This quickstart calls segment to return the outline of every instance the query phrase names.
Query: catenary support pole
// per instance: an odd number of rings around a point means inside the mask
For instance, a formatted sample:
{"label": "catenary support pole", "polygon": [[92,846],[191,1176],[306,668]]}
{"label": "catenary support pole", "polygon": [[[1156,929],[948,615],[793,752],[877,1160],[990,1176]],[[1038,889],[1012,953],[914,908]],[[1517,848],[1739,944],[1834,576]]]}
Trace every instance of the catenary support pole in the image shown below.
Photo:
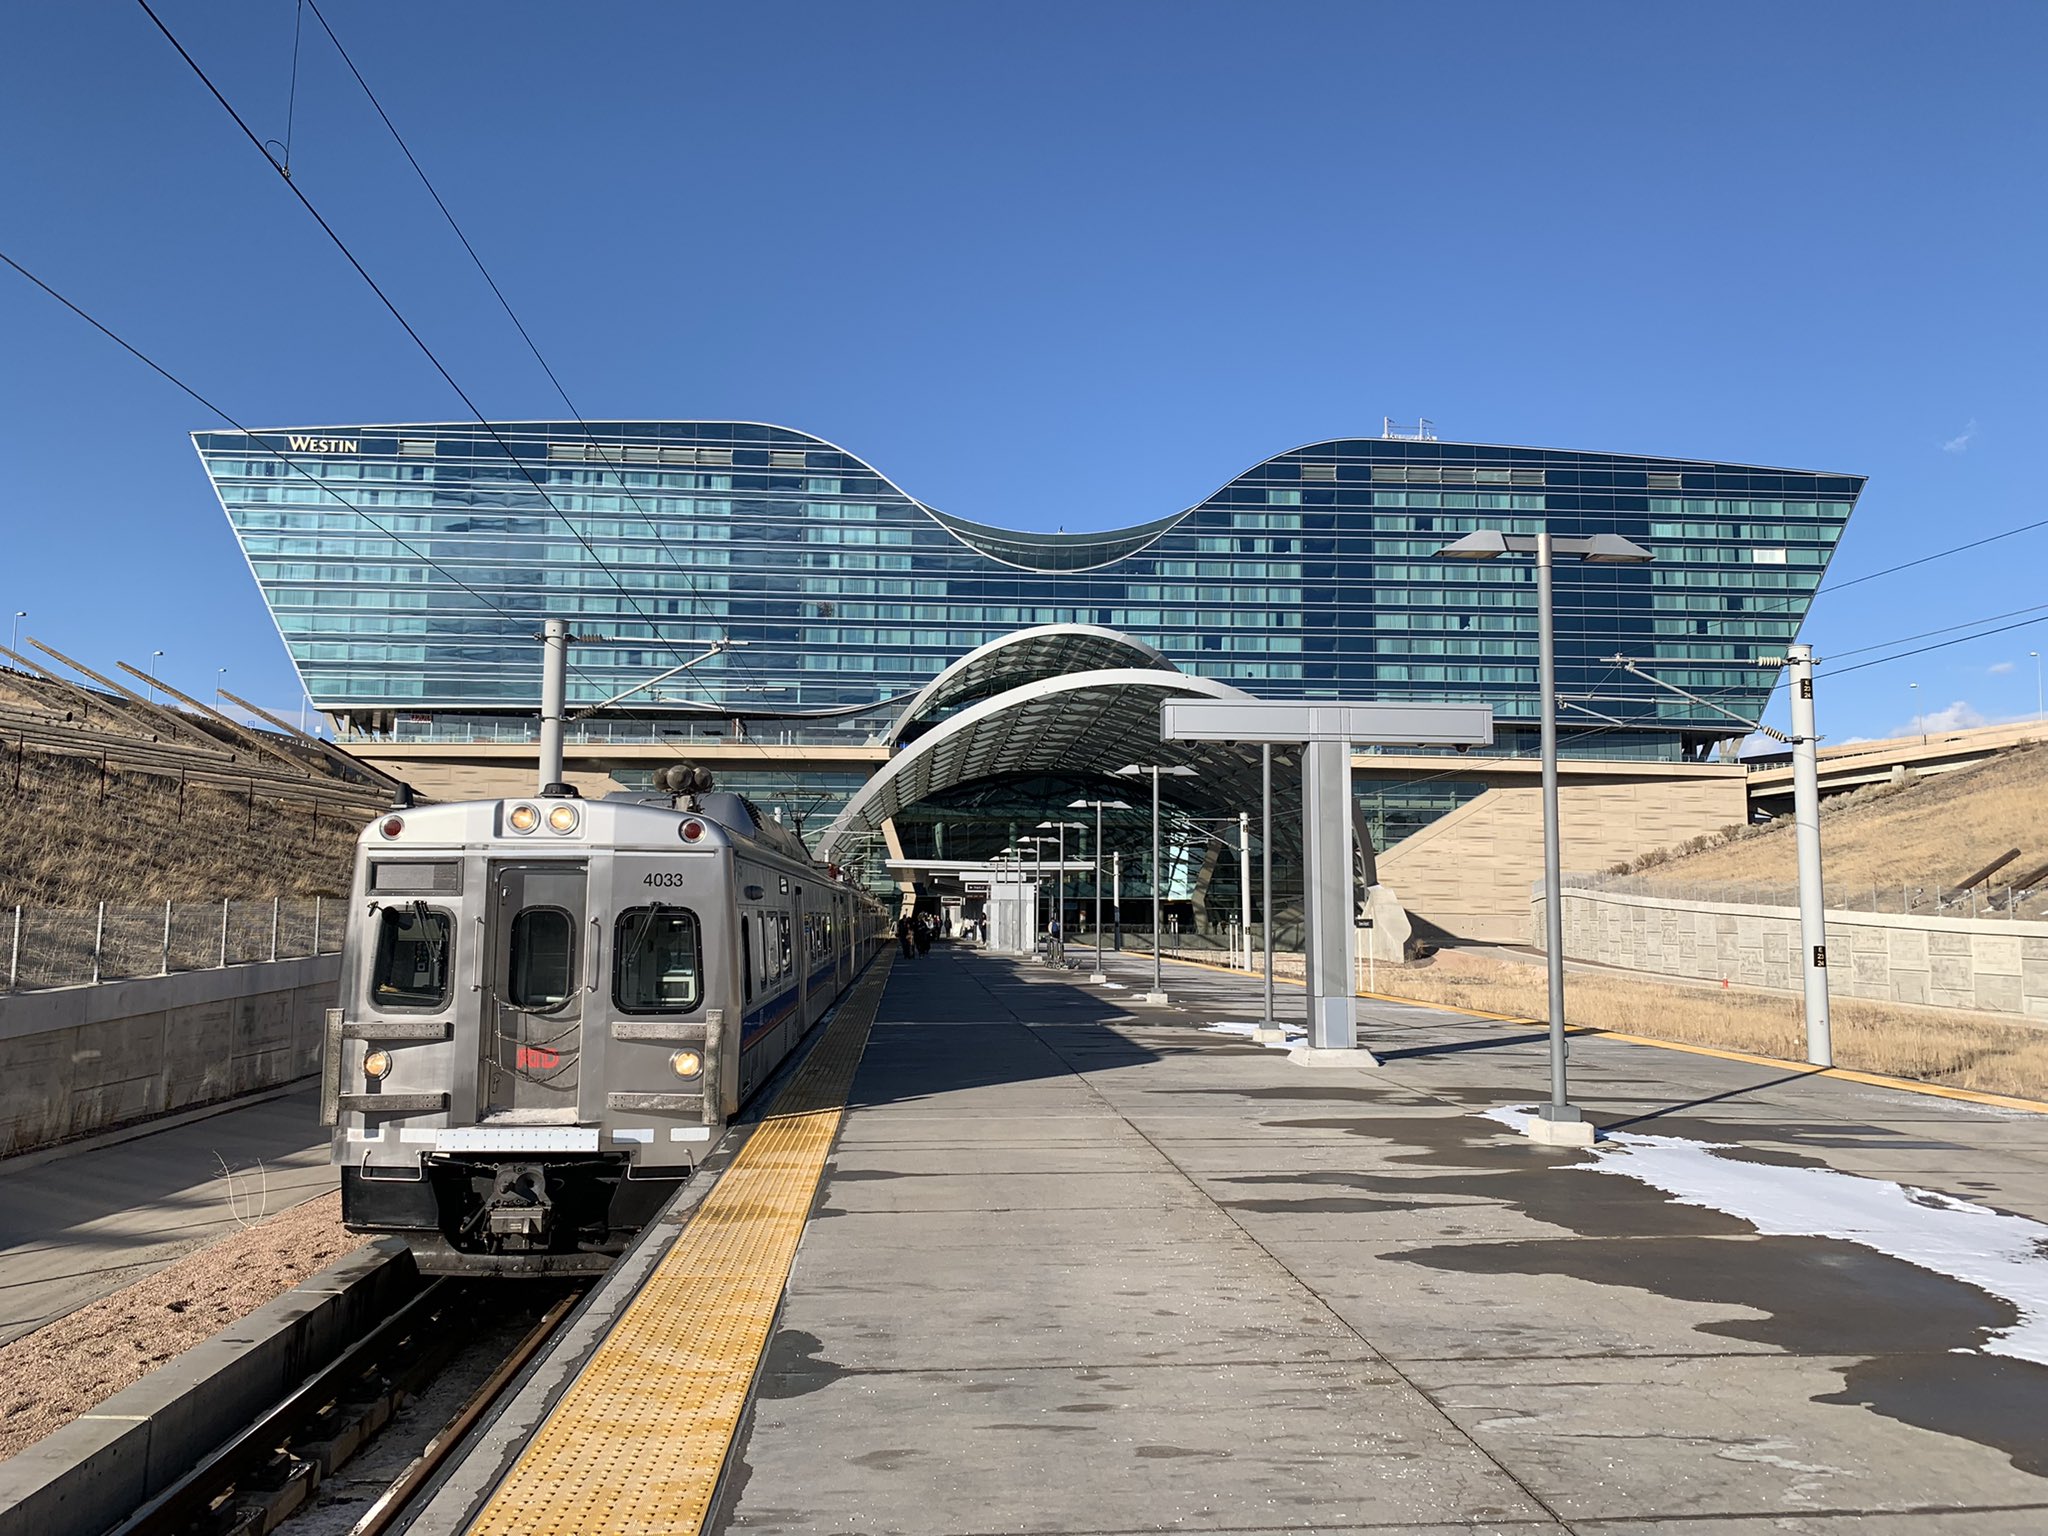
{"label": "catenary support pole", "polygon": [[1251,950],[1251,913],[1252,909],[1250,871],[1249,813],[1242,810],[1239,814],[1240,936],[1243,968],[1248,972],[1252,969]]}
{"label": "catenary support pole", "polygon": [[1795,826],[1802,961],[1808,1061],[1816,1066],[1833,1066],[1828,983],[1822,853],[1820,840],[1812,648],[1807,644],[1788,646],[1790,680]]}
{"label": "catenary support pole", "polygon": [[1272,743],[1263,743],[1261,749],[1262,790],[1261,875],[1261,915],[1263,974],[1263,1009],[1260,1039],[1278,1039],[1283,1037],[1273,1015],[1275,1002],[1272,867]]}
{"label": "catenary support pole", "polygon": [[568,632],[566,620],[548,619],[544,623],[544,646],[538,775],[541,792],[562,780]]}

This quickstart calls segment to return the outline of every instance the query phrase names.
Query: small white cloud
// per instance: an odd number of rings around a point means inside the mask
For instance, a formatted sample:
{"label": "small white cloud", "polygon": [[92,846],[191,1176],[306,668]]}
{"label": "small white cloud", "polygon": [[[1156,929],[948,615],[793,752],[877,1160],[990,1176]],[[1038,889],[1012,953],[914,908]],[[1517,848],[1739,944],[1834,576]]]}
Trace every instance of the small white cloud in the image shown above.
{"label": "small white cloud", "polygon": [[1913,717],[1903,734],[1932,734],[1973,728],[1991,723],[1981,712],[1967,702],[1959,700],[1942,709]]}
{"label": "small white cloud", "polygon": [[2002,661],[1990,665],[1987,670],[1989,674],[1994,676],[2007,674],[2013,672],[2016,664],[2011,661]]}
{"label": "small white cloud", "polygon": [[1971,442],[1978,433],[1979,429],[1978,422],[1972,417],[1960,434],[1943,442],[1942,451],[1952,454],[1960,454],[1966,452]]}

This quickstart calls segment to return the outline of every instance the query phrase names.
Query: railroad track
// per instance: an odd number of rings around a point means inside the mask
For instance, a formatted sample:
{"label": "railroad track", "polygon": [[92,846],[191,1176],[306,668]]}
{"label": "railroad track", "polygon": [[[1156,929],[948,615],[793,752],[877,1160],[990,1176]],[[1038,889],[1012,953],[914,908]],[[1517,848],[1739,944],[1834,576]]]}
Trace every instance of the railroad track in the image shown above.
{"label": "railroad track", "polygon": [[445,1369],[520,1315],[538,1313],[454,1414],[371,1503],[350,1529],[350,1536],[377,1536],[391,1525],[567,1317],[587,1288],[586,1283],[440,1279],[427,1285],[261,1417],[119,1525],[108,1536],[263,1536],[310,1506],[321,1482],[334,1476]]}

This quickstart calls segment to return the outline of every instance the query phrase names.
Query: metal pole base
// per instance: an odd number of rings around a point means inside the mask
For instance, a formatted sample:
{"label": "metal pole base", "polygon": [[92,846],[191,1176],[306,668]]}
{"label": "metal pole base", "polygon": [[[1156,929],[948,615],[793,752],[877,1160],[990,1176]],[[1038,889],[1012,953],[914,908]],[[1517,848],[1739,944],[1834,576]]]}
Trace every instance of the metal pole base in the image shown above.
{"label": "metal pole base", "polygon": [[1596,1143],[1598,1129],[1574,1106],[1544,1105],[1528,1122],[1523,1132],[1529,1139],[1541,1145],[1573,1147],[1590,1147]]}
{"label": "metal pole base", "polygon": [[1168,995],[1162,991],[1150,992],[1141,995],[1140,1001],[1150,1006],[1167,1006],[1169,1002]]}
{"label": "metal pole base", "polygon": [[1384,1064],[1370,1050],[1362,1046],[1332,1048],[1303,1045],[1289,1051],[1287,1059],[1294,1064],[1311,1068],[1348,1068],[1361,1069],[1378,1068]]}

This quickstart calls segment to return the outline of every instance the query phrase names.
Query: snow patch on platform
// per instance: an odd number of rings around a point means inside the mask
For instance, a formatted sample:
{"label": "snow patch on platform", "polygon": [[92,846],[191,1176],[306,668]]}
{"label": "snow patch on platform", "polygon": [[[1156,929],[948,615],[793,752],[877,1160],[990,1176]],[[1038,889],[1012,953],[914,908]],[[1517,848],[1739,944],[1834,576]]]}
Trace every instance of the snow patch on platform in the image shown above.
{"label": "snow patch on platform", "polygon": [[[1822,1168],[1798,1168],[1745,1161],[1740,1146],[1626,1132],[1603,1132],[1588,1161],[1572,1165],[1588,1172],[1631,1177],[1671,1195],[1678,1203],[1716,1210],[1751,1223],[1761,1235],[1824,1237],[1848,1241],[1978,1288],[2013,1304],[2021,1321],[1985,1340],[1984,1351],[2048,1365],[2048,1225],[1919,1187]],[[1534,1115],[1527,1106],[1485,1111],[1485,1116],[1520,1132]]]}

